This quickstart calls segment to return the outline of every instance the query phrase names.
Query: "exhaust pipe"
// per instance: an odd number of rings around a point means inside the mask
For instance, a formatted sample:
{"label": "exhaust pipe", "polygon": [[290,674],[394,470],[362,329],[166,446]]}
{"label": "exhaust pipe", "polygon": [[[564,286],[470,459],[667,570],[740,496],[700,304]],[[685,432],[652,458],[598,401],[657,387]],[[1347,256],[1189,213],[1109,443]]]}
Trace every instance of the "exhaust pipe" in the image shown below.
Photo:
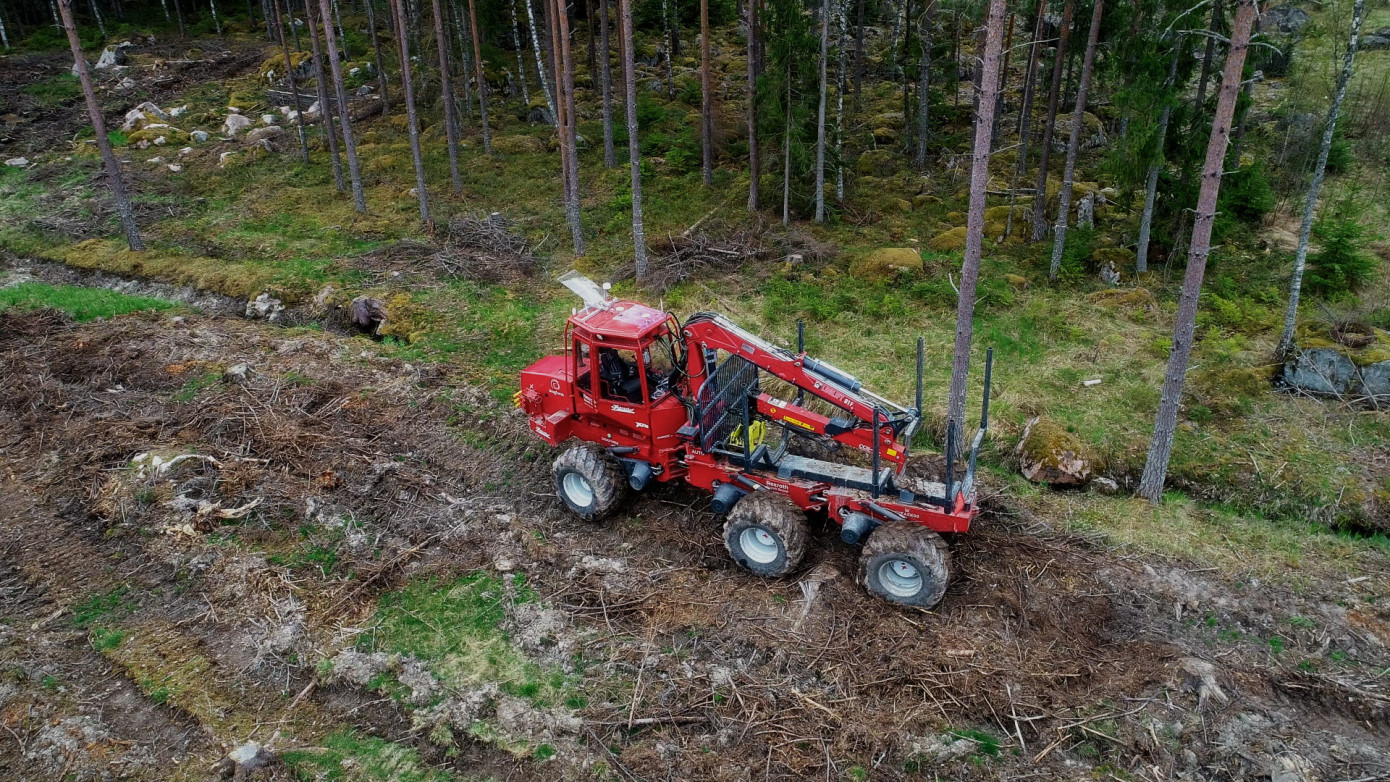
{"label": "exhaust pipe", "polygon": [[630,463],[628,478],[630,487],[635,491],[641,491],[648,485],[654,474],[651,466],[648,462],[635,460]]}
{"label": "exhaust pipe", "polygon": [[840,536],[843,542],[852,545],[861,545],[878,525],[877,521],[867,514],[856,511],[846,511],[842,517],[842,526]]}
{"label": "exhaust pipe", "polygon": [[721,515],[728,513],[735,503],[748,493],[731,483],[723,483],[715,490],[711,503],[711,511]]}

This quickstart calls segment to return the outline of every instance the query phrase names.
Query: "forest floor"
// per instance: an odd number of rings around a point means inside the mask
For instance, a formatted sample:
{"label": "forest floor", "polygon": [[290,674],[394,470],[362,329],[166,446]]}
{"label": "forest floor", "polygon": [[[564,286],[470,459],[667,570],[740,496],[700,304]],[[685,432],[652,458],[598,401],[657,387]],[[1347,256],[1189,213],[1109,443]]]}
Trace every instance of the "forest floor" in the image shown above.
{"label": "forest floor", "polygon": [[[1126,485],[1141,464],[1173,305],[1166,269],[1117,307],[1089,280],[1044,286],[1030,248],[991,247],[978,322],[979,344],[997,346],[994,434],[984,458],[986,511],[972,531],[949,540],[959,576],[936,611],[906,611],[871,600],[855,583],[855,555],[820,523],[806,564],[790,579],[751,578],[728,559],[703,494],[673,485],[642,495],[607,523],[589,526],[562,512],[550,490],[550,452],[509,405],[517,370],[555,347],[571,301],[545,280],[574,263],[624,290],[625,169],[605,170],[585,151],[586,218],[594,235],[587,260],[565,254],[549,130],[499,112],[492,127],[517,150],[483,160],[470,132],[464,199],[436,198],[439,232],[418,233],[399,113],[360,124],[371,216],[360,219],[336,192],[322,150],[302,166],[287,135],[271,154],[219,139],[191,150],[122,147],[151,252],[121,253],[62,54],[8,56],[0,80],[3,157],[25,154],[34,165],[0,171],[0,630],[0,777],[207,779],[249,741],[267,749],[257,778],[723,780],[997,778],[1369,780],[1390,776],[1390,550],[1383,535],[1390,466],[1386,414],[1271,391],[1267,356],[1278,306],[1268,252],[1238,245],[1218,255],[1174,471],[1176,490],[1158,507],[1117,494],[1040,489],[1018,478],[1010,454],[1028,417],[1053,416],[1095,451],[1097,471]],[[954,255],[924,251],[923,269],[869,278],[858,265],[877,246],[921,246],[957,221],[961,168],[923,184],[916,175],[859,172],[850,203],[871,202],[874,190],[920,199],[905,214],[881,200],[816,232],[735,218],[746,182],[729,166],[706,191],[689,171],[659,170],[647,190],[653,251],[669,262],[696,221],[740,263],[700,267],[656,296],[681,313],[718,308],[767,335],[789,335],[798,316],[809,320],[812,349],[896,398],[909,395],[911,334],[928,335],[928,393],[944,396]],[[189,120],[211,132],[254,85],[267,44],[246,40],[132,49],[133,93],[102,92],[112,129],[137,102],[190,106]],[[340,306],[359,292],[384,298],[401,330],[377,341],[346,328]],[[460,219],[501,210],[524,251],[478,247]],[[245,302],[267,292],[288,305],[277,325],[244,318]],[[688,108],[670,102],[652,132],[689,127]],[[449,181],[437,142],[429,158],[432,182]]]}

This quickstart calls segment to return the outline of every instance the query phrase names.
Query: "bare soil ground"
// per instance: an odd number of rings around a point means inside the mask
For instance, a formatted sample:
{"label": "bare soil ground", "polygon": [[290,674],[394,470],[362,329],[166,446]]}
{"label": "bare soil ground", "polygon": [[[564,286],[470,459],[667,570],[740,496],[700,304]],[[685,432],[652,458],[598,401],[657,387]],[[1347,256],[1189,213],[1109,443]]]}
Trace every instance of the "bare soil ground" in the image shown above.
{"label": "bare soil ground", "polygon": [[[415,749],[420,767],[450,770],[464,779],[894,779],[936,774],[954,778],[1285,779],[1374,779],[1390,773],[1386,640],[1385,561],[1368,562],[1363,579],[1313,579],[1296,590],[1234,580],[1186,563],[1144,559],[1053,530],[997,500],[974,532],[951,540],[959,577],[935,612],[889,608],[858,589],[854,554],[821,529],[808,562],[794,578],[767,583],[739,571],[726,556],[704,496],[673,486],[636,498],[619,518],[593,527],[564,514],[550,491],[550,452],[484,392],[456,384],[440,370],[381,356],[369,341],[206,316],[138,316],[82,326],[44,312],[5,316],[0,350],[0,777],[208,779],[228,750],[252,739],[286,759],[347,728]],[[524,579],[537,598],[502,600],[508,644],[534,666],[563,671],[583,700],[540,708],[485,683],[450,680],[440,661],[369,655],[363,643],[382,596],[432,578],[440,585],[474,572]],[[287,778],[294,770],[279,759],[252,774]],[[384,666],[405,689],[382,686]]]}

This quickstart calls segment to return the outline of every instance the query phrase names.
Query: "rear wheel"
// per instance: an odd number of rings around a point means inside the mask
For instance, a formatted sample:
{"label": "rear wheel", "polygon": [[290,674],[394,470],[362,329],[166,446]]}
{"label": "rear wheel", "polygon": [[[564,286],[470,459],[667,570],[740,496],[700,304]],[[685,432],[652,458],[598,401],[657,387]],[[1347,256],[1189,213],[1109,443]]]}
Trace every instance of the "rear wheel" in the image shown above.
{"label": "rear wheel", "polygon": [[601,519],[613,511],[623,498],[627,485],[622,467],[616,458],[600,447],[590,444],[584,444],[565,451],[554,462],[552,470],[558,496],[571,511],[582,518],[592,521]]}
{"label": "rear wheel", "polygon": [[768,491],[755,491],[739,500],[729,513],[724,524],[723,535],[727,550],[740,566],[760,576],[775,577],[786,575],[799,565],[804,555],[808,536],[807,520],[803,511],[787,497]]}
{"label": "rear wheel", "polygon": [[923,526],[908,522],[893,522],[880,525],[870,536],[862,551],[860,561],[860,581],[869,592],[891,603],[929,608],[939,603],[944,595],[951,577],[951,559],[948,547],[939,534]]}

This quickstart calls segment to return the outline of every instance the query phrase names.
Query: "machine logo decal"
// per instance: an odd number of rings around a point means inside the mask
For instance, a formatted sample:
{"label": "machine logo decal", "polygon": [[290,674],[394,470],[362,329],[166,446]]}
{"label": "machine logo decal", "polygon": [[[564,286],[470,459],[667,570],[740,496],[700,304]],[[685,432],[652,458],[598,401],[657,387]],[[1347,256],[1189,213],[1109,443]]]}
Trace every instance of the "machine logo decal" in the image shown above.
{"label": "machine logo decal", "polygon": [[615,404],[610,405],[610,409],[615,412],[630,414],[635,413],[635,409]]}

